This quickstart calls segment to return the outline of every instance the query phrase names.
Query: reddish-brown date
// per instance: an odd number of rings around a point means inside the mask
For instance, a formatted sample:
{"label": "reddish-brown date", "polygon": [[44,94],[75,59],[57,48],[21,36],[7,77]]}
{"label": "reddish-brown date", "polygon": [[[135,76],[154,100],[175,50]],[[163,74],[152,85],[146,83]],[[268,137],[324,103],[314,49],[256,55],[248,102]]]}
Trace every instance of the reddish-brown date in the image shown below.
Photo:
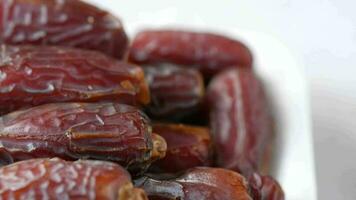
{"label": "reddish-brown date", "polygon": [[156,135],[152,136],[151,129],[147,117],[137,108],[128,105],[109,103],[59,103],[55,104],[47,104],[24,110],[17,111],[0,117],[0,147],[5,149],[9,154],[3,153],[2,157],[9,156],[15,161],[44,157],[59,157],[64,159],[73,160],[81,158],[85,158],[114,161],[128,168],[131,172],[138,173],[143,171],[155,160],[164,156],[166,148],[166,144],[163,138]]}
{"label": "reddish-brown date", "polygon": [[285,199],[283,190],[276,180],[269,176],[263,176],[256,173],[255,173],[250,176],[249,180],[250,188],[254,198],[254,200],[283,200]]}
{"label": "reddish-brown date", "polygon": [[210,113],[210,121],[211,131],[216,149],[217,161],[218,166],[238,171],[248,177],[252,172],[257,171],[261,168],[262,161],[265,155],[268,151],[268,147],[273,137],[272,131],[273,123],[266,97],[261,83],[252,71],[247,69],[232,69],[223,72],[214,78],[210,84],[207,91],[207,96]]}
{"label": "reddish-brown date", "polygon": [[112,101],[130,104],[147,104],[149,100],[148,88],[144,79],[144,75],[143,71],[140,67],[130,64],[112,59],[98,52],[62,47],[16,46],[10,46],[2,45],[0,51],[0,110],[3,112],[8,112],[19,108],[54,102],[81,101],[89,102],[96,101]]}
{"label": "reddish-brown date", "polygon": [[153,132],[159,135],[164,138],[167,143],[167,149],[165,157],[153,163],[152,164],[149,170],[150,172],[169,173],[175,173],[187,170],[187,169],[199,166],[208,166],[212,164],[212,156],[211,141],[209,133],[209,129],[202,127],[193,126],[178,124],[169,124],[157,123],[153,125]]}
{"label": "reddish-brown date", "polygon": [[5,148],[1,147],[0,150],[0,166],[1,166],[13,163],[14,162],[13,159],[10,154]]}
{"label": "reddish-brown date", "polygon": [[252,66],[252,56],[250,50],[245,45],[238,41],[224,36],[210,33],[196,32],[181,30],[148,30],[141,32],[134,38],[133,43],[130,49],[129,60],[136,63],[145,64],[151,64],[170,63],[178,66],[195,68],[201,71],[205,78],[209,78],[218,72],[231,67],[241,67],[248,68]]}
{"label": "reddish-brown date", "polygon": [[77,200],[83,199],[90,200],[100,199],[101,200],[148,200],[143,190],[138,188],[134,188],[131,182],[130,174],[123,168],[118,165],[108,162],[101,161],[81,160],[73,162],[61,160],[57,158],[51,159],[34,159],[19,162],[0,168],[0,199],[41,199],[62,200],[66,199]]}
{"label": "reddish-brown date", "polygon": [[9,44],[16,45],[20,44],[43,45],[51,45],[68,46],[96,50],[117,58],[122,58],[127,48],[128,40],[120,20],[105,11],[99,9],[83,1],[77,0],[0,0],[0,42],[4,44]]}
{"label": "reddish-brown date", "polygon": [[161,180],[148,177],[144,177],[135,181],[135,185],[145,190],[150,200],[223,200],[252,200],[252,199],[249,193],[248,185],[243,176],[233,171],[217,168],[197,167],[189,170],[177,178],[168,180]]}
{"label": "reddish-brown date", "polygon": [[202,99],[204,91],[204,85],[201,74],[197,71],[193,69],[188,69],[180,68],[170,65],[163,65],[155,67],[149,66],[144,66],[145,77],[150,90],[151,97],[151,101],[146,110],[148,115],[156,119],[178,119],[183,118],[197,111]]}

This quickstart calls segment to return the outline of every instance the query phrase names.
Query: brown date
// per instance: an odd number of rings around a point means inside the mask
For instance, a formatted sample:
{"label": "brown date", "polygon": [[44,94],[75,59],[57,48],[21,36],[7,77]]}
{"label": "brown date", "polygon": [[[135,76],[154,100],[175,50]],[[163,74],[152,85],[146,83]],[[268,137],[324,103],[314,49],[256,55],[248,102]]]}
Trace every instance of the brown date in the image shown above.
{"label": "brown date", "polygon": [[100,51],[116,58],[122,58],[127,48],[128,40],[120,20],[105,11],[99,9],[83,1],[77,0],[0,0],[0,42],[4,44],[18,45],[20,44],[43,45],[54,45],[75,47]]}
{"label": "brown date", "polygon": [[164,65],[155,67],[149,66],[144,66],[145,77],[150,90],[151,101],[146,110],[148,115],[156,119],[181,119],[197,111],[202,99],[204,91],[204,85],[201,74],[197,71],[193,69],[188,69],[180,68],[170,65]]}
{"label": "brown date", "polygon": [[51,159],[34,159],[19,162],[0,168],[0,199],[41,199],[62,200],[66,199],[77,200],[93,200],[97,199],[104,200],[148,200],[143,190],[138,188],[134,188],[132,184],[130,175],[125,169],[118,165],[108,162],[101,161],[81,160],[73,162],[61,160],[57,158]]}
{"label": "brown date", "polygon": [[14,162],[13,159],[10,154],[5,148],[1,147],[0,150],[0,166],[1,166],[13,163]]}
{"label": "brown date", "polygon": [[203,127],[191,126],[179,124],[169,124],[157,123],[153,125],[153,132],[159,135],[164,138],[167,144],[167,149],[165,157],[153,163],[149,169],[150,172],[169,173],[174,173],[187,170],[187,169],[199,166],[208,166],[212,164],[212,156],[211,141],[208,129]]}
{"label": "brown date", "polygon": [[132,172],[139,173],[143,171],[155,160],[164,156],[166,148],[166,144],[163,138],[159,136],[151,134],[151,129],[147,117],[137,108],[127,105],[111,103],[59,103],[55,104],[47,104],[31,108],[10,113],[0,118],[0,148],[4,148],[8,153],[3,153],[2,158],[4,160],[10,156],[15,161],[17,161],[34,158],[49,157],[58,157],[69,160],[73,160],[84,158],[113,161],[118,163],[127,168]]}
{"label": "brown date", "polygon": [[0,51],[0,109],[3,113],[15,110],[19,108],[55,102],[79,101],[83,102],[102,101],[112,101],[130,104],[147,104],[149,101],[148,87],[144,79],[144,73],[140,67],[130,64],[112,59],[98,52],[62,47],[16,46],[10,46],[2,45]]}
{"label": "brown date", "polygon": [[231,69],[221,73],[212,80],[207,91],[207,96],[210,113],[210,121],[211,131],[216,149],[217,161],[218,166],[238,171],[247,177],[253,172],[258,171],[261,167],[265,155],[268,151],[268,146],[271,142],[273,135],[272,127],[273,123],[266,97],[261,83],[250,69]]}
{"label": "brown date", "polygon": [[249,179],[250,186],[253,196],[255,200],[283,200],[285,199],[283,190],[276,180],[269,176],[263,176],[256,173],[252,174]]}
{"label": "brown date", "polygon": [[180,30],[147,30],[142,32],[141,32],[134,38],[133,43],[130,48],[129,59],[132,62],[142,64],[156,64],[167,63],[174,64],[178,66],[194,68],[198,70],[203,74],[205,78],[210,78],[218,72],[231,67],[237,67],[250,68],[252,65],[252,56],[250,50],[242,43],[224,36],[210,33],[203,33]]}
{"label": "brown date", "polygon": [[244,177],[236,172],[224,169],[217,168],[197,167],[189,170],[177,178],[168,180],[161,180],[148,177],[143,177],[135,181],[135,185],[145,190],[150,200],[252,200],[252,199],[249,193],[248,185]]}

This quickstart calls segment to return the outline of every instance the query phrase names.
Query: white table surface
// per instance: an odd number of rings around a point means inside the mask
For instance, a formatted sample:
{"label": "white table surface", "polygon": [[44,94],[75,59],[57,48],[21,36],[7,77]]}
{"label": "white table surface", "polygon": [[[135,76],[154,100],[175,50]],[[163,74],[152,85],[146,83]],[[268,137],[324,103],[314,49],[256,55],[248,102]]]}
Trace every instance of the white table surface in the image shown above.
{"label": "white table surface", "polygon": [[[291,51],[305,69],[309,81],[311,98],[316,164],[318,191],[318,197],[323,200],[334,199],[356,199],[356,160],[354,156],[356,149],[356,30],[356,1],[350,0],[270,0],[266,1],[256,0],[182,0],[178,1],[153,0],[150,7],[140,5],[139,1],[122,1],[122,12],[130,10],[138,15],[145,15],[144,10],[164,5],[169,8],[159,13],[150,13],[149,21],[155,18],[163,18],[169,22],[169,18],[164,18],[165,13],[176,13],[185,12],[189,14],[184,20],[197,21],[202,20],[201,16],[213,15],[217,17],[211,20],[211,24],[219,24],[264,32],[276,37],[289,47]],[[102,0],[107,2],[111,2],[115,0]]]}

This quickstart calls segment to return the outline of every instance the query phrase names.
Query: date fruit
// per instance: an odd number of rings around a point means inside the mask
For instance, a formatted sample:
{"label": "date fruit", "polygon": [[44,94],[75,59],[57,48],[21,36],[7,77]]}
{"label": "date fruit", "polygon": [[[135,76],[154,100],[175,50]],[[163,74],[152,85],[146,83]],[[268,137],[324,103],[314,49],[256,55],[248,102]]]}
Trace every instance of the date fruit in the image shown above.
{"label": "date fruit", "polygon": [[224,36],[210,33],[203,33],[180,30],[148,30],[141,32],[134,38],[132,46],[130,47],[129,60],[132,62],[142,64],[155,64],[168,63],[183,67],[188,67],[197,69],[203,74],[205,78],[209,78],[221,71],[227,68],[234,67],[250,68],[252,65],[252,55],[250,51],[243,43]]}
{"label": "date fruit", "polygon": [[0,109],[3,113],[15,110],[20,108],[55,102],[79,101],[83,102],[102,101],[112,101],[130,104],[147,104],[150,98],[147,85],[144,79],[144,74],[142,69],[138,66],[115,60],[104,55],[98,52],[62,47],[16,46],[10,46],[2,45],[0,51]]}
{"label": "date fruit", "polygon": [[276,180],[269,176],[262,176],[256,173],[252,174],[249,179],[250,186],[253,196],[255,200],[283,200],[285,199],[283,190]]}
{"label": "date fruit", "polygon": [[92,200],[98,199],[103,200],[148,200],[143,190],[138,188],[134,188],[132,184],[130,175],[125,169],[118,165],[108,162],[101,161],[81,160],[73,162],[61,160],[57,158],[51,159],[35,159],[19,162],[0,168],[0,199],[41,199],[62,200],[66,199],[77,200],[81,199]]}
{"label": "date fruit", "polygon": [[170,65],[164,65],[155,67],[149,66],[144,66],[145,77],[150,90],[151,101],[146,110],[149,116],[151,116],[156,119],[180,119],[190,115],[197,111],[202,99],[204,91],[204,85],[202,77],[198,70],[180,68]]}
{"label": "date fruit", "polygon": [[120,20],[105,11],[99,9],[83,1],[77,0],[0,0],[0,42],[3,44],[18,45],[22,44],[67,46],[100,51],[110,56],[117,58],[122,58],[127,48],[128,40]]}
{"label": "date fruit", "polygon": [[0,166],[2,166],[10,164],[14,162],[13,159],[10,154],[5,148],[1,147],[0,150]]}
{"label": "date fruit", "polygon": [[137,173],[144,171],[155,160],[164,156],[166,148],[166,144],[163,138],[159,136],[151,134],[151,129],[147,117],[137,108],[127,105],[111,103],[58,103],[56,104],[47,104],[31,108],[10,113],[0,118],[0,147],[5,149],[14,161],[17,161],[34,158],[51,157],[58,157],[69,160],[74,160],[84,158],[113,161],[118,163],[127,168],[132,172]]}
{"label": "date fruit", "polygon": [[197,167],[189,170],[177,178],[169,180],[161,180],[148,177],[143,177],[135,181],[135,185],[145,190],[150,200],[223,200],[252,200],[248,190],[248,185],[244,177],[236,172],[224,169],[203,167]]}
{"label": "date fruit", "polygon": [[259,171],[265,155],[268,151],[268,147],[273,137],[273,122],[265,94],[261,83],[250,69],[231,69],[221,73],[212,80],[207,91],[207,99],[210,111],[210,121],[211,131],[216,149],[217,159],[217,166],[238,171],[248,177],[252,172]]}
{"label": "date fruit", "polygon": [[164,138],[167,144],[167,149],[165,157],[153,163],[149,169],[150,172],[159,173],[174,173],[187,170],[187,169],[199,166],[210,166],[212,163],[212,156],[211,141],[209,133],[209,129],[203,127],[191,126],[179,124],[169,124],[157,123],[153,125],[153,132],[159,135]]}

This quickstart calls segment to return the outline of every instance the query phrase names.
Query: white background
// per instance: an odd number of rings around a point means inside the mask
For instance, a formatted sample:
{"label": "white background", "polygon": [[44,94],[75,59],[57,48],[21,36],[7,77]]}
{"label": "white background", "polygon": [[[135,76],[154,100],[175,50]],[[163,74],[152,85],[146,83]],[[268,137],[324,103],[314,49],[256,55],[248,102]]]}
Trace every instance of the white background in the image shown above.
{"label": "white background", "polygon": [[[314,146],[316,161],[318,192],[319,199],[356,199],[356,161],[355,157],[356,149],[356,8],[356,1],[352,0],[218,0],[182,0],[178,1],[160,0],[150,0],[150,6],[144,6],[138,1],[119,0],[122,6],[118,9],[124,13],[131,12],[135,15],[140,15],[155,24],[154,18],[170,22],[174,19],[164,17],[168,12],[170,17],[175,14],[183,20],[197,22],[203,21],[208,15],[209,23],[216,25],[235,27],[267,33],[283,42],[295,56],[305,69],[309,81],[313,122]],[[165,9],[159,13],[149,13],[148,10],[156,10],[157,6]],[[100,0],[108,5],[115,0]],[[180,16],[179,13],[187,13]],[[118,5],[116,0],[114,5]]]}

